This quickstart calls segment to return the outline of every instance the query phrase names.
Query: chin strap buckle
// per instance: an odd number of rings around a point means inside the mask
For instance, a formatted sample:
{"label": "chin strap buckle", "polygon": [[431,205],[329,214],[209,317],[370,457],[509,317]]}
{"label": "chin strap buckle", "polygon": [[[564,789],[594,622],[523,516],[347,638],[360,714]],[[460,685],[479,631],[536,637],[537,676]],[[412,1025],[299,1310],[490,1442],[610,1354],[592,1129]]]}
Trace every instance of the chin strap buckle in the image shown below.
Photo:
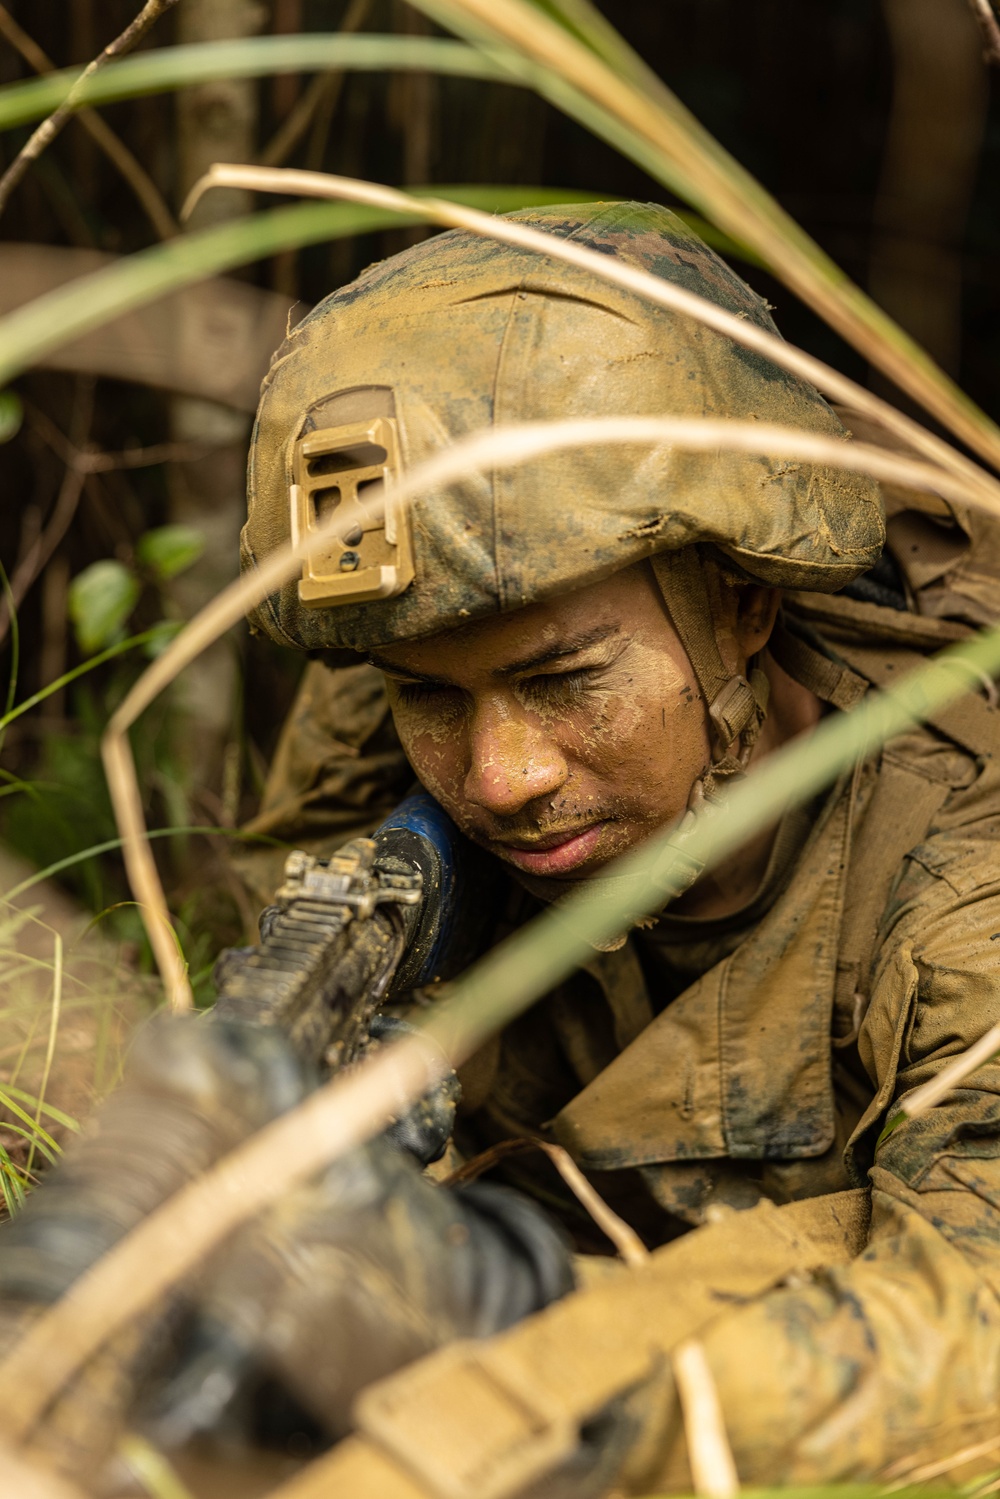
{"label": "chin strap buckle", "polygon": [[753,747],[766,714],[769,694],[769,683],[765,673],[754,667],[749,680],[743,675],[732,676],[708,707],[709,716],[723,748],[727,749],[743,736],[746,754]]}

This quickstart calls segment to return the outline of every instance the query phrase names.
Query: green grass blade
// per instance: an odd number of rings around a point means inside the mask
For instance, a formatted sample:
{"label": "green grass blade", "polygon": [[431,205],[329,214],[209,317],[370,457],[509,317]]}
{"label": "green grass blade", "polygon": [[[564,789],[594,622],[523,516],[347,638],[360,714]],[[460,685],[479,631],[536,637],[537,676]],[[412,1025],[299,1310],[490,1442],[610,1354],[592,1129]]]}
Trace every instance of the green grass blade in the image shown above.
{"label": "green grass blade", "polygon": [[618,878],[614,886],[583,887],[520,929],[484,957],[454,984],[451,995],[430,1017],[426,1028],[451,1056],[463,1059],[532,1003],[560,983],[601,944],[613,940],[639,920],[659,909],[692,859],[711,868],[776,820],[788,806],[804,803],[898,733],[925,720],[971,687],[1000,673],[1000,628],[993,628],[943,652],[902,679],[892,689],[866,697],[854,710],[827,718],[806,738],[771,754],[731,793],[722,814],[702,816],[681,850],[672,845],[670,833],[658,834],[619,860],[607,872]]}
{"label": "green grass blade", "polygon": [[527,0],[412,0],[416,6],[438,22],[477,45],[488,46],[512,69],[511,50],[525,58],[539,93],[625,153],[737,241],[748,245],[787,285],[879,369],[991,463],[1000,467],[1000,429],[944,374],[925,351],[851,281],[760,184],[712,136],[586,0],[547,0],[543,6]]}
{"label": "green grass blade", "polygon": [[[533,88],[632,159],[763,262],[863,354],[988,460],[1000,466],[1000,430],[935,364],[931,358],[855,285],[736,160],[711,136],[587,0],[413,0],[426,13],[474,43],[474,47],[432,38],[328,34],[254,38],[145,52],[94,74],[79,102],[93,104],[217,78],[314,69],[414,69],[489,79]],[[77,75],[74,70],[0,89],[0,128],[43,116],[63,100]]]}
{"label": "green grass blade", "polygon": [[152,629],[113,645],[67,672],[0,717],[0,733],[13,721],[73,681],[109,660],[146,643],[155,637],[156,630]]}
{"label": "green grass blade", "polygon": [[[58,1155],[59,1151],[58,1144],[47,1131],[20,1106],[5,1087],[0,1087],[0,1106],[7,1108],[18,1118],[43,1142],[48,1149]],[[32,1103],[37,1103],[37,1099],[32,1099]]]}
{"label": "green grass blade", "polygon": [[[79,1133],[81,1128],[80,1123],[72,1116],[67,1114],[46,1100],[42,1100],[40,1107],[40,1112],[72,1132]],[[37,1105],[39,1101],[36,1096],[7,1083],[4,1087],[4,1091],[21,1102],[30,1106]]]}
{"label": "green grass blade", "polygon": [[23,1205],[25,1200],[25,1190],[23,1178],[4,1147],[0,1145],[0,1191],[7,1214],[12,1218]]}
{"label": "green grass blade", "polygon": [[[92,846],[54,862],[26,878],[9,890],[0,892],[0,901],[13,902],[26,892],[40,884],[89,859],[111,852],[117,852],[122,848],[124,840],[119,837]],[[202,824],[189,826],[154,829],[143,835],[150,839],[168,838],[191,835],[210,835],[214,837],[225,837],[254,844],[289,847],[280,840],[260,834],[247,834],[240,830]]]}
{"label": "green grass blade", "polygon": [[6,570],[0,561],[0,585],[8,607],[10,621],[9,630],[11,645],[11,663],[6,695],[5,713],[10,711],[16,694],[19,664],[20,648],[19,623],[17,607]]}
{"label": "green grass blade", "polygon": [[[4,1131],[18,1136],[26,1141],[29,1145],[31,1153],[41,1154],[49,1164],[54,1164],[60,1152],[57,1145],[54,1149],[43,1140],[40,1133],[36,1130],[15,1124],[10,1121],[4,1121],[3,1126]],[[24,1169],[24,1175],[30,1175],[33,1155],[29,1154],[28,1162]]]}
{"label": "green grass blade", "polygon": [[[273,35],[149,50],[109,64],[86,81],[77,99],[78,106],[93,106],[222,79],[255,77],[288,72],[416,70],[504,82],[516,86],[530,86],[527,68],[516,79],[489,53],[446,38],[329,33]],[[80,74],[80,69],[66,69],[39,78],[0,87],[0,129],[8,129],[47,116],[64,101]]]}
{"label": "green grass blade", "polygon": [[[51,291],[0,320],[0,384],[29,368],[52,350],[111,319],[188,284],[290,248],[420,221],[418,217],[347,204],[311,202],[272,210],[185,235],[143,251]],[[567,189],[491,186],[457,186],[434,189],[459,202],[491,212],[505,212],[517,208],[567,200]],[[575,190],[569,195],[579,202],[596,195]]]}

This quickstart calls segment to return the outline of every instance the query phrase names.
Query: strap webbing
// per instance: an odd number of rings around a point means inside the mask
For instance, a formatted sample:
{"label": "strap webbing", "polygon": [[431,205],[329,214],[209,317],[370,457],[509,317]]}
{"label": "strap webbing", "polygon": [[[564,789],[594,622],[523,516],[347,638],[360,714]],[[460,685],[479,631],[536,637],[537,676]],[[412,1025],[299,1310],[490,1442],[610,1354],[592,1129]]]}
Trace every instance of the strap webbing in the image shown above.
{"label": "strap webbing", "polygon": [[838,663],[811,646],[783,622],[779,613],[779,620],[768,644],[768,651],[780,667],[795,680],[823,701],[842,711],[848,711],[858,703],[868,690],[869,684],[867,680],[853,671],[845,664]]}
{"label": "strap webbing", "polygon": [[749,677],[728,671],[719,649],[716,618],[721,606],[721,579],[717,569],[706,564],[698,548],[691,545],[678,551],[655,554],[649,559],[667,611],[694,670],[714,732],[715,745],[711,763],[692,789],[689,810],[723,798],[730,782],[741,777],[767,711],[769,683],[765,674],[755,667]]}
{"label": "strap webbing", "polygon": [[450,1344],[363,1392],[355,1411],[362,1435],[346,1441],[277,1491],[272,1499],[326,1499],[333,1494],[359,1499],[502,1499],[521,1492],[573,1454],[581,1426],[620,1395],[654,1375],[672,1349],[737,1304],[766,1293],[790,1274],[847,1262],[865,1246],[868,1222],[868,1194],[858,1189],[777,1207],[768,1202],[697,1230],[655,1251],[644,1264],[609,1276],[491,1339]]}
{"label": "strap webbing", "polygon": [[649,559],[672,623],[687,653],[707,704],[711,705],[730,681],[732,673],[727,670],[719,650],[704,569],[696,548],[688,546],[678,551],[656,553]]}

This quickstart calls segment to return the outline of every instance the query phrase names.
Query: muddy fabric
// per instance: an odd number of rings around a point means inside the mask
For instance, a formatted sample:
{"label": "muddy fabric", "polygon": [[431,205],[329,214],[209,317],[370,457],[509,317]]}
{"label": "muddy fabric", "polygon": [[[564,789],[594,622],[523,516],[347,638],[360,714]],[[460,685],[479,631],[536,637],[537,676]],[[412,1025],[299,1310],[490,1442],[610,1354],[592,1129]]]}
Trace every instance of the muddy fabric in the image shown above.
{"label": "muddy fabric", "polygon": [[[873,1214],[869,1245],[855,1261],[726,1312],[704,1339],[743,1480],[806,1482],[871,1475],[897,1459],[943,1456],[993,1432],[1000,1377],[1000,1064],[992,1063],[928,1115],[876,1144],[889,1108],[1000,1019],[1000,712],[970,696],[923,729],[908,731],[846,777],[821,801],[790,878],[742,941],[673,997],[656,992],[654,970],[640,960],[641,933],[617,953],[595,953],[579,973],[509,1026],[472,1064],[459,1140],[466,1154],[513,1135],[540,1132],[566,1145],[605,1195],[654,1246],[730,1207],[745,1208],[765,1198],[782,1203],[871,1182]],[[920,651],[962,633],[963,626],[845,599],[796,599],[796,616],[822,632],[841,666],[881,683],[913,663]],[[336,785],[338,754],[358,785],[368,770],[355,717],[343,720],[321,773],[282,761],[283,835],[292,837],[296,805],[308,810],[308,830],[316,839],[326,816],[331,847],[346,837],[344,804],[320,788]],[[364,685],[365,729],[384,749],[392,732],[376,675],[362,666],[349,678],[312,667],[306,688],[331,723]],[[543,1158],[514,1157],[503,1174],[561,1216],[582,1248],[608,1251]],[[690,1483],[680,1435],[641,1480],[683,1487]],[[523,892],[513,889],[498,933],[538,910]]]}
{"label": "muddy fabric", "polygon": [[[780,424],[843,439],[842,424],[815,390],[694,320],[655,306],[580,269],[463,232],[450,231],[380,264],[325,300],[294,328],[276,355],[264,385],[251,451],[242,565],[251,570],[289,537],[299,437],[374,419],[397,424],[401,466],[408,469],[465,435],[514,422],[627,415],[725,417]],[[783,588],[836,589],[877,561],[885,535],[877,486],[861,474],[734,452],[694,453],[666,444],[579,446],[419,495],[410,508],[415,581],[396,596],[307,608],[293,580],[259,606],[252,622],[282,644],[358,650],[427,634],[565,592],[653,554],[701,542],[713,544],[745,574]],[[774,333],[766,306],[677,216],[653,204],[562,205],[510,216],[654,274]],[[394,555],[373,521],[347,563],[366,571],[366,547],[381,564]],[[338,504],[332,489],[317,493],[316,506]]]}
{"label": "muddy fabric", "polygon": [[360,1389],[455,1337],[488,1337],[567,1295],[573,1285],[570,1254],[548,1218],[522,1196],[491,1184],[441,1191],[423,1177],[413,1161],[383,1139],[348,1153],[308,1183],[297,1186],[238,1233],[204,1268],[198,1287],[196,1312],[184,1337],[183,1354],[146,1402],[145,1425],[156,1441],[171,1450],[230,1421],[240,1429],[240,1408],[262,1367],[279,1374],[331,1438],[350,1431],[350,1406]]}

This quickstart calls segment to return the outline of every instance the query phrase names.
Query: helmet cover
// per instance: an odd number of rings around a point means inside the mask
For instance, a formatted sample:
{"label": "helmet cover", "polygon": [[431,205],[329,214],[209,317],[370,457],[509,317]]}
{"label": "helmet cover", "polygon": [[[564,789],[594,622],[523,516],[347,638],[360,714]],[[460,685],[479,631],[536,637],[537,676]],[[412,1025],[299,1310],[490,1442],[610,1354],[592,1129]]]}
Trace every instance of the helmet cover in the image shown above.
{"label": "helmet cover", "polygon": [[[325,299],[291,331],[266,376],[252,440],[242,562],[248,570],[341,497],[362,498],[366,483],[418,463],[459,439],[494,424],[618,415],[720,417],[776,423],[844,439],[844,428],[816,389],[722,334],[567,264],[463,231],[450,231],[371,267],[357,281]],[[261,604],[250,619],[275,640],[307,650],[366,649],[423,636],[570,591],[651,555],[702,543],[743,577],[789,589],[834,591],[877,562],[885,539],[878,485],[863,475],[810,463],[732,452],[691,453],[666,444],[590,446],[549,454],[518,466],[475,475],[415,498],[404,515],[360,527]],[[508,217],[613,256],[683,287],[775,334],[766,304],[674,214],[656,205],[612,203],[525,210]]]}

